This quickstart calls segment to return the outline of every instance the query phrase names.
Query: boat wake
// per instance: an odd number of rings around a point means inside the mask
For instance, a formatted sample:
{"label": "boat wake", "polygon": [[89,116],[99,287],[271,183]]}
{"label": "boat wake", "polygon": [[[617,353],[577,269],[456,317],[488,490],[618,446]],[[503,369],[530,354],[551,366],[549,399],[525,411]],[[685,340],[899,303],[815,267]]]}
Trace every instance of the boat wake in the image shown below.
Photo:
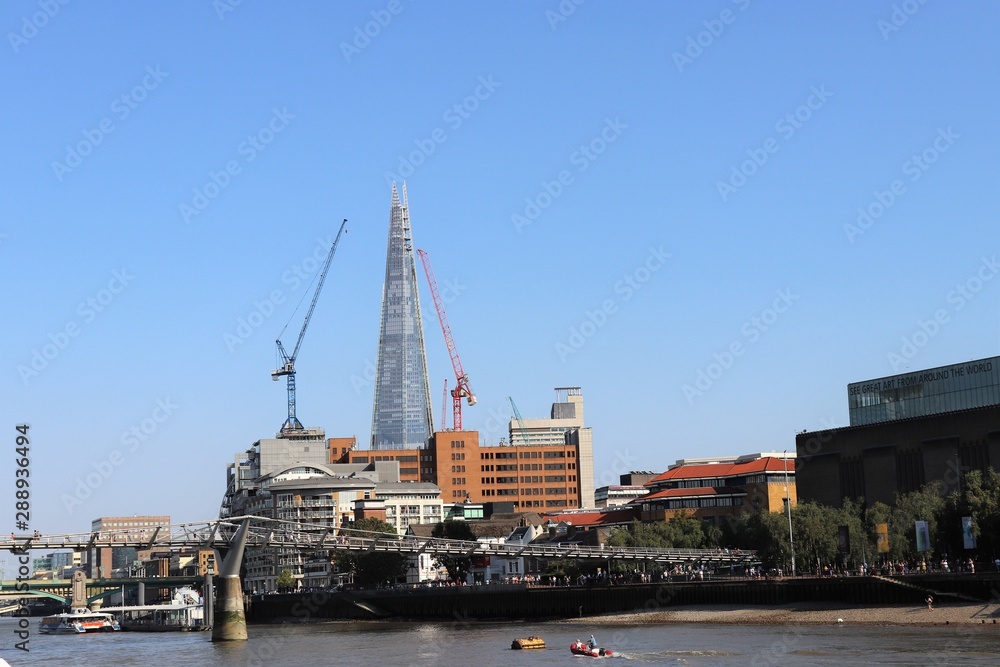
{"label": "boat wake", "polygon": [[688,651],[631,652],[616,653],[613,657],[649,664],[662,664],[666,662],[674,662],[680,664],[688,664],[688,659],[701,659],[709,657],[740,656],[740,653],[734,652],[703,650],[690,650]]}

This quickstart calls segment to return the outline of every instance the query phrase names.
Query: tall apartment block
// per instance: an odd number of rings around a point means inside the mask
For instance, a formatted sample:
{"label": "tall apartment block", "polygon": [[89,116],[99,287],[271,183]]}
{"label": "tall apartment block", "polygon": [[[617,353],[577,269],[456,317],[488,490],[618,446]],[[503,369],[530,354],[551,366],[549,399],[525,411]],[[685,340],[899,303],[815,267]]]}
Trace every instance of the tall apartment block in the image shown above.
{"label": "tall apartment block", "polygon": [[406,188],[404,183],[402,203],[393,183],[388,242],[376,371],[371,450],[426,448],[433,432],[432,413],[417,281]]}

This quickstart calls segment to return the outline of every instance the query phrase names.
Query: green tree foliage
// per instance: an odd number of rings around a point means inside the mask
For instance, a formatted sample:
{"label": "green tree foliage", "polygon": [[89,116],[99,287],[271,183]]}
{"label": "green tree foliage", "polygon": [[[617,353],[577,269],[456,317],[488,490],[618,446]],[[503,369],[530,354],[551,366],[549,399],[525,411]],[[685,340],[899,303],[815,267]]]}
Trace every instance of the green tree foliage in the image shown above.
{"label": "green tree foliage", "polygon": [[849,551],[845,554],[839,553],[839,542],[838,546],[838,554],[841,564],[854,569],[864,563],[873,563],[877,560],[875,557],[877,536],[874,524],[869,524],[866,520],[866,515],[863,500],[853,501],[849,499],[845,499],[841,509],[837,511],[837,526],[846,526],[848,530],[849,544]]}
{"label": "green tree foliage", "polygon": [[[972,471],[962,476],[961,492],[943,498],[941,482],[932,482],[917,491],[898,495],[893,507],[877,502],[869,505],[862,499],[845,499],[840,509],[809,503],[799,503],[791,512],[797,569],[798,573],[813,572],[829,564],[855,569],[865,562],[870,566],[883,561],[918,561],[924,557],[936,561],[947,556],[953,563],[970,555],[963,547],[961,517],[972,516],[978,555],[989,564],[1000,554],[1000,473],[991,468],[986,471]],[[732,548],[755,550],[765,568],[779,567],[789,571],[791,554],[787,514],[783,512],[748,513],[726,521],[721,530],[688,516],[669,523],[633,524],[630,528],[613,530],[608,542],[609,546],[704,548],[724,544]],[[922,554],[916,551],[915,521],[928,521],[931,554]],[[888,526],[889,553],[880,555],[877,550],[877,526],[882,523]],[[840,552],[839,529],[842,525],[848,528],[849,548],[845,554]],[[700,539],[696,524],[704,531]]]}
{"label": "green tree foliage", "polygon": [[722,534],[721,530],[698,519],[689,513],[682,513],[665,522],[645,523],[635,521],[628,527],[614,528],[606,543],[612,547],[689,548],[713,548],[719,545]]}
{"label": "green tree foliage", "polygon": [[962,494],[965,509],[968,513],[961,516],[973,516],[973,533],[977,541],[977,550],[981,553],[989,556],[991,560],[1000,556],[1000,508],[1000,473],[991,467],[985,473],[977,470],[968,473],[963,477]]}
{"label": "green tree foliage", "polygon": [[[798,572],[806,572],[807,568],[820,573],[824,566],[838,563],[838,532],[841,516],[840,512],[833,508],[813,503],[801,503],[792,509],[792,520],[795,552]],[[787,519],[784,529],[787,533]]]}
{"label": "green tree foliage", "polygon": [[[432,537],[476,542],[476,537],[468,523],[462,520],[446,520],[436,525],[432,533]],[[466,557],[437,557],[434,562],[448,571],[449,578],[453,581],[465,582],[471,566],[471,559]]]}
{"label": "green tree foliage", "polygon": [[279,591],[286,592],[290,589],[294,588],[296,584],[296,581],[290,569],[286,568],[281,570],[276,580],[276,586]]}
{"label": "green tree foliage", "polygon": [[[383,552],[359,553],[342,551],[337,553],[334,559],[340,572],[352,572],[354,583],[364,586],[378,585],[384,583],[395,583],[400,577],[405,577],[408,567],[408,558],[400,553]],[[353,530],[377,533],[386,538],[398,539],[398,534],[391,524],[373,517],[369,517],[356,522],[352,526]]]}
{"label": "green tree foliage", "polygon": [[734,531],[736,542],[740,547],[756,551],[762,565],[767,568],[783,568],[790,572],[790,559],[791,553],[786,515],[781,513],[762,512],[742,516],[735,526]]}
{"label": "green tree foliage", "polygon": [[939,519],[945,510],[946,502],[941,493],[941,486],[939,482],[931,482],[918,491],[897,496],[896,505],[892,510],[890,526],[890,554],[894,560],[918,558],[922,555],[916,549],[916,540],[915,521],[926,520],[928,524],[932,551],[939,554],[947,550],[944,546],[946,541],[941,532],[942,525]]}

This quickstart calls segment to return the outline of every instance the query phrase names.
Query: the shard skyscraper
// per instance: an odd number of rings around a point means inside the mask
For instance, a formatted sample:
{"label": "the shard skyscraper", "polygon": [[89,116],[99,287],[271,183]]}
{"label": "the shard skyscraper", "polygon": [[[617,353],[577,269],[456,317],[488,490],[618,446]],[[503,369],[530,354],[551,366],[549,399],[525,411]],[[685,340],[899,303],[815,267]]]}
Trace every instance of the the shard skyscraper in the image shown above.
{"label": "the shard skyscraper", "polygon": [[377,359],[371,449],[424,448],[433,432],[432,412],[416,272],[405,183],[401,202],[394,182],[392,192],[385,279],[383,289],[380,333]]}

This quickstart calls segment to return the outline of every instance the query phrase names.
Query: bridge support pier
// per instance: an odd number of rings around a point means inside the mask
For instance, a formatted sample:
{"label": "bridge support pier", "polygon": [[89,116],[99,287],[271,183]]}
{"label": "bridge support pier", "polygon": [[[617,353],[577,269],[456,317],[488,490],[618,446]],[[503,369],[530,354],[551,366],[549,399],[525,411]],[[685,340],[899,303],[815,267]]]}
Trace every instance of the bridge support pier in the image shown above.
{"label": "bridge support pier", "polygon": [[241,581],[239,575],[250,519],[245,519],[233,538],[230,551],[221,564],[219,575],[215,584],[216,600],[214,607],[212,631],[212,642],[248,640]]}

